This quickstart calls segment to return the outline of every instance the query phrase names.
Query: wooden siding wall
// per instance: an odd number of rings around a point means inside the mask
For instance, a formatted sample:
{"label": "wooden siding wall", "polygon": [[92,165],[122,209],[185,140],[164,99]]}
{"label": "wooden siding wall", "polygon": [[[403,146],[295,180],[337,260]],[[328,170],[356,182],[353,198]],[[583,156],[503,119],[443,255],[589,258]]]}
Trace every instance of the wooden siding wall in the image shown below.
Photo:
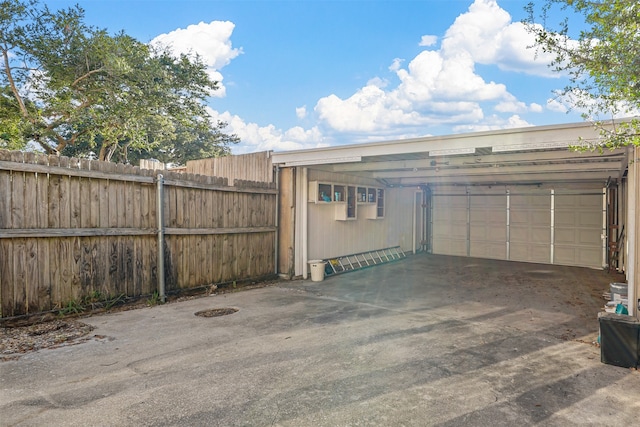
{"label": "wooden siding wall", "polygon": [[187,162],[186,169],[187,173],[227,178],[231,184],[236,180],[241,180],[272,183],[274,181],[272,160],[271,162],[270,152],[259,152],[250,154],[229,156],[197,160]]}
{"label": "wooden siding wall", "polygon": [[[125,295],[131,297],[150,295],[157,289],[157,217],[157,172],[126,165],[28,153],[0,151],[0,298],[1,318],[52,310],[97,291],[106,296]],[[272,184],[237,181],[230,187],[225,179],[190,175],[163,171],[163,189],[165,284],[167,292],[219,283],[272,276],[274,272],[276,191]]]}
{"label": "wooden siding wall", "polygon": [[[395,246],[401,246],[404,251],[411,251],[413,240],[413,208],[416,188],[385,188],[385,217],[380,219],[367,219],[360,213],[356,212],[357,218],[353,220],[341,221],[335,219],[335,209],[333,205],[303,201],[308,204],[308,259],[321,259]],[[309,181],[316,181],[359,186],[368,186],[384,188],[380,183],[374,180],[317,170],[309,169]]]}

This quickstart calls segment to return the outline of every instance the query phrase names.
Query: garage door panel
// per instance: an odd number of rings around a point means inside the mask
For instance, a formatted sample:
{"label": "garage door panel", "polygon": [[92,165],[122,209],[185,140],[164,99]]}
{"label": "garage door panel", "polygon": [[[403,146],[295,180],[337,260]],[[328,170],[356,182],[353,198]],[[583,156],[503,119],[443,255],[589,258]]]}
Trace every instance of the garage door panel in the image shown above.
{"label": "garage door panel", "polygon": [[507,216],[506,210],[499,211],[497,210],[472,210],[470,213],[470,217],[471,223],[483,223],[502,224],[506,224],[506,220]]}
{"label": "garage door panel", "polygon": [[579,223],[581,227],[585,227],[602,228],[602,221],[603,215],[601,211],[594,212],[578,212],[577,218]]}
{"label": "garage door panel", "polygon": [[510,260],[528,262],[549,263],[550,259],[550,247],[549,245],[514,243],[510,243]]}
{"label": "garage door panel", "polygon": [[470,196],[462,193],[459,197],[434,197],[433,220],[433,248],[435,253],[458,255],[467,255],[488,258],[509,259],[518,261],[601,267],[602,261],[602,196],[599,189],[581,191],[593,194],[566,194],[567,189],[543,192],[537,189],[528,193],[529,189],[512,189],[510,195],[480,194],[482,189],[472,188]]}
{"label": "garage door panel", "polygon": [[551,222],[551,216],[550,211],[524,211],[516,210],[512,209],[510,213],[510,224],[527,224],[545,226],[549,227]]}
{"label": "garage door panel", "polygon": [[599,236],[596,232],[593,232],[598,230],[579,230],[578,234],[579,238],[577,243],[581,245],[592,245],[596,246],[598,250],[600,250],[603,242],[601,233]]}
{"label": "garage door panel", "polygon": [[567,212],[569,211],[562,212],[556,211],[555,214],[555,225],[557,226],[561,226],[572,225],[576,223],[577,219],[575,212]]}
{"label": "garage door panel", "polygon": [[602,228],[602,212],[600,211],[593,212],[577,211],[555,211],[555,226],[573,226],[598,228]]}
{"label": "garage door panel", "polygon": [[555,244],[574,244],[578,243],[576,237],[576,233],[574,233],[574,230],[569,230],[555,229]]}
{"label": "garage door panel", "polygon": [[555,232],[555,243],[558,244],[589,245],[596,246],[596,250],[600,250],[600,245],[602,244],[602,240],[601,236],[595,233],[594,230],[556,229]]}
{"label": "garage door panel", "polygon": [[454,222],[467,222],[467,210],[453,209],[434,209],[433,214],[433,221]]}
{"label": "garage door panel", "polygon": [[472,242],[470,246],[470,256],[475,257],[497,259],[506,259],[506,245],[504,242],[502,243],[482,242],[478,241],[479,242]]}
{"label": "garage door panel", "polygon": [[472,210],[475,208],[491,208],[506,209],[506,195],[484,195],[482,196],[474,196],[470,198],[469,204]]}
{"label": "garage door panel", "polygon": [[448,239],[461,239],[466,240],[466,236],[467,232],[466,228],[466,224],[457,225],[453,224],[441,224],[434,227],[433,230],[434,237]]}
{"label": "garage door panel", "polygon": [[603,247],[602,243],[603,221],[603,214],[602,210],[603,196],[594,190],[594,194],[557,194],[555,198],[554,263],[558,264],[597,267],[602,267],[603,261]]}
{"label": "garage door panel", "polygon": [[584,208],[588,210],[594,210],[602,207],[602,195],[594,192],[594,194],[556,194],[554,198],[555,206],[556,209],[569,209]]}
{"label": "garage door panel", "polygon": [[470,233],[471,241],[479,240],[482,241],[493,241],[506,242],[507,235],[505,226],[479,225],[480,226],[471,225],[470,229]]}
{"label": "garage door panel", "polygon": [[434,253],[447,255],[462,256],[467,255],[467,224],[468,220],[467,201],[466,191],[459,196],[433,196],[432,226],[433,240],[432,244]]}
{"label": "garage door panel", "polygon": [[512,208],[539,209],[550,209],[550,194],[538,195],[529,195],[515,194],[510,197],[510,204]]}
{"label": "garage door panel", "polygon": [[592,247],[566,246],[560,245],[556,245],[554,249],[554,263],[558,264],[569,265],[592,267],[600,265],[602,261],[602,251]]}
{"label": "garage door panel", "polygon": [[510,228],[510,242],[528,243],[551,244],[551,235],[549,227],[534,227],[512,226]]}
{"label": "garage door panel", "polygon": [[461,195],[459,196],[434,196],[434,204],[439,207],[446,207],[450,209],[462,209],[467,210],[467,195]]}
{"label": "garage door panel", "polygon": [[435,240],[433,245],[433,249],[434,253],[446,255],[463,256],[467,256],[467,247],[466,240],[452,240],[450,239],[446,240],[442,239],[440,240]]}

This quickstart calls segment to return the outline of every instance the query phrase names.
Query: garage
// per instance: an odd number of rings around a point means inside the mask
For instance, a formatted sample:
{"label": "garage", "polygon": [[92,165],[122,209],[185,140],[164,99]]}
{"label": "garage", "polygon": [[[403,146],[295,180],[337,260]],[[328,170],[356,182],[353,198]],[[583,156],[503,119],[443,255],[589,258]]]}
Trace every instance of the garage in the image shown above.
{"label": "garage", "polygon": [[279,271],[288,276],[308,277],[308,260],[326,259],[390,247],[398,247],[406,253],[424,253],[610,270],[625,273],[630,284],[630,292],[635,292],[637,208],[638,176],[635,147],[599,151],[570,149],[578,142],[597,144],[601,133],[590,123],[569,124],[511,129],[312,149],[271,154],[278,173],[281,194],[280,211]]}
{"label": "garage", "polygon": [[605,236],[606,232],[605,189],[589,186],[579,189],[557,187],[547,190],[508,186],[499,193],[492,189],[475,188],[463,189],[437,189],[431,196],[432,221],[430,225],[432,232],[432,252],[436,254],[451,255],[596,268],[607,267]]}

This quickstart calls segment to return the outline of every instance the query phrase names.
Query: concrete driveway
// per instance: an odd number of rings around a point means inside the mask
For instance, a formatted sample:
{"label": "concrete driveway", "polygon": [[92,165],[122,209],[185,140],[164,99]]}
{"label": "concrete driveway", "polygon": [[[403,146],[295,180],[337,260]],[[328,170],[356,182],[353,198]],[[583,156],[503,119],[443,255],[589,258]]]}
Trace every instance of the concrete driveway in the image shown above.
{"label": "concrete driveway", "polygon": [[[424,255],[418,255],[399,262],[330,278],[322,282],[298,281],[144,309],[92,317],[82,320],[96,326],[94,339],[82,344],[28,354],[18,360],[1,363],[0,418],[1,425],[140,426],[294,426],[559,425],[635,425],[640,413],[640,372],[600,363],[600,349],[591,343],[597,339],[597,312],[604,302],[600,295],[613,278],[603,272],[584,269]],[[238,312],[222,317],[204,318],[193,315],[201,309],[235,307]]]}

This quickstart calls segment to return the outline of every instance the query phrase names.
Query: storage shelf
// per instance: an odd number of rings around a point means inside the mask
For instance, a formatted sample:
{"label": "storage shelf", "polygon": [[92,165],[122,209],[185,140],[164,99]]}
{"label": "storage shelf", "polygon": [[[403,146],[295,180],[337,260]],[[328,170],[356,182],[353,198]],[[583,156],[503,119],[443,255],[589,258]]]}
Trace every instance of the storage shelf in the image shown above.
{"label": "storage shelf", "polygon": [[364,218],[369,219],[378,219],[384,217],[384,189],[372,187],[355,186],[337,183],[333,183],[316,181],[310,181],[308,191],[308,201],[317,204],[333,205],[335,207],[334,212],[335,219],[341,221],[356,220],[361,212]]}

